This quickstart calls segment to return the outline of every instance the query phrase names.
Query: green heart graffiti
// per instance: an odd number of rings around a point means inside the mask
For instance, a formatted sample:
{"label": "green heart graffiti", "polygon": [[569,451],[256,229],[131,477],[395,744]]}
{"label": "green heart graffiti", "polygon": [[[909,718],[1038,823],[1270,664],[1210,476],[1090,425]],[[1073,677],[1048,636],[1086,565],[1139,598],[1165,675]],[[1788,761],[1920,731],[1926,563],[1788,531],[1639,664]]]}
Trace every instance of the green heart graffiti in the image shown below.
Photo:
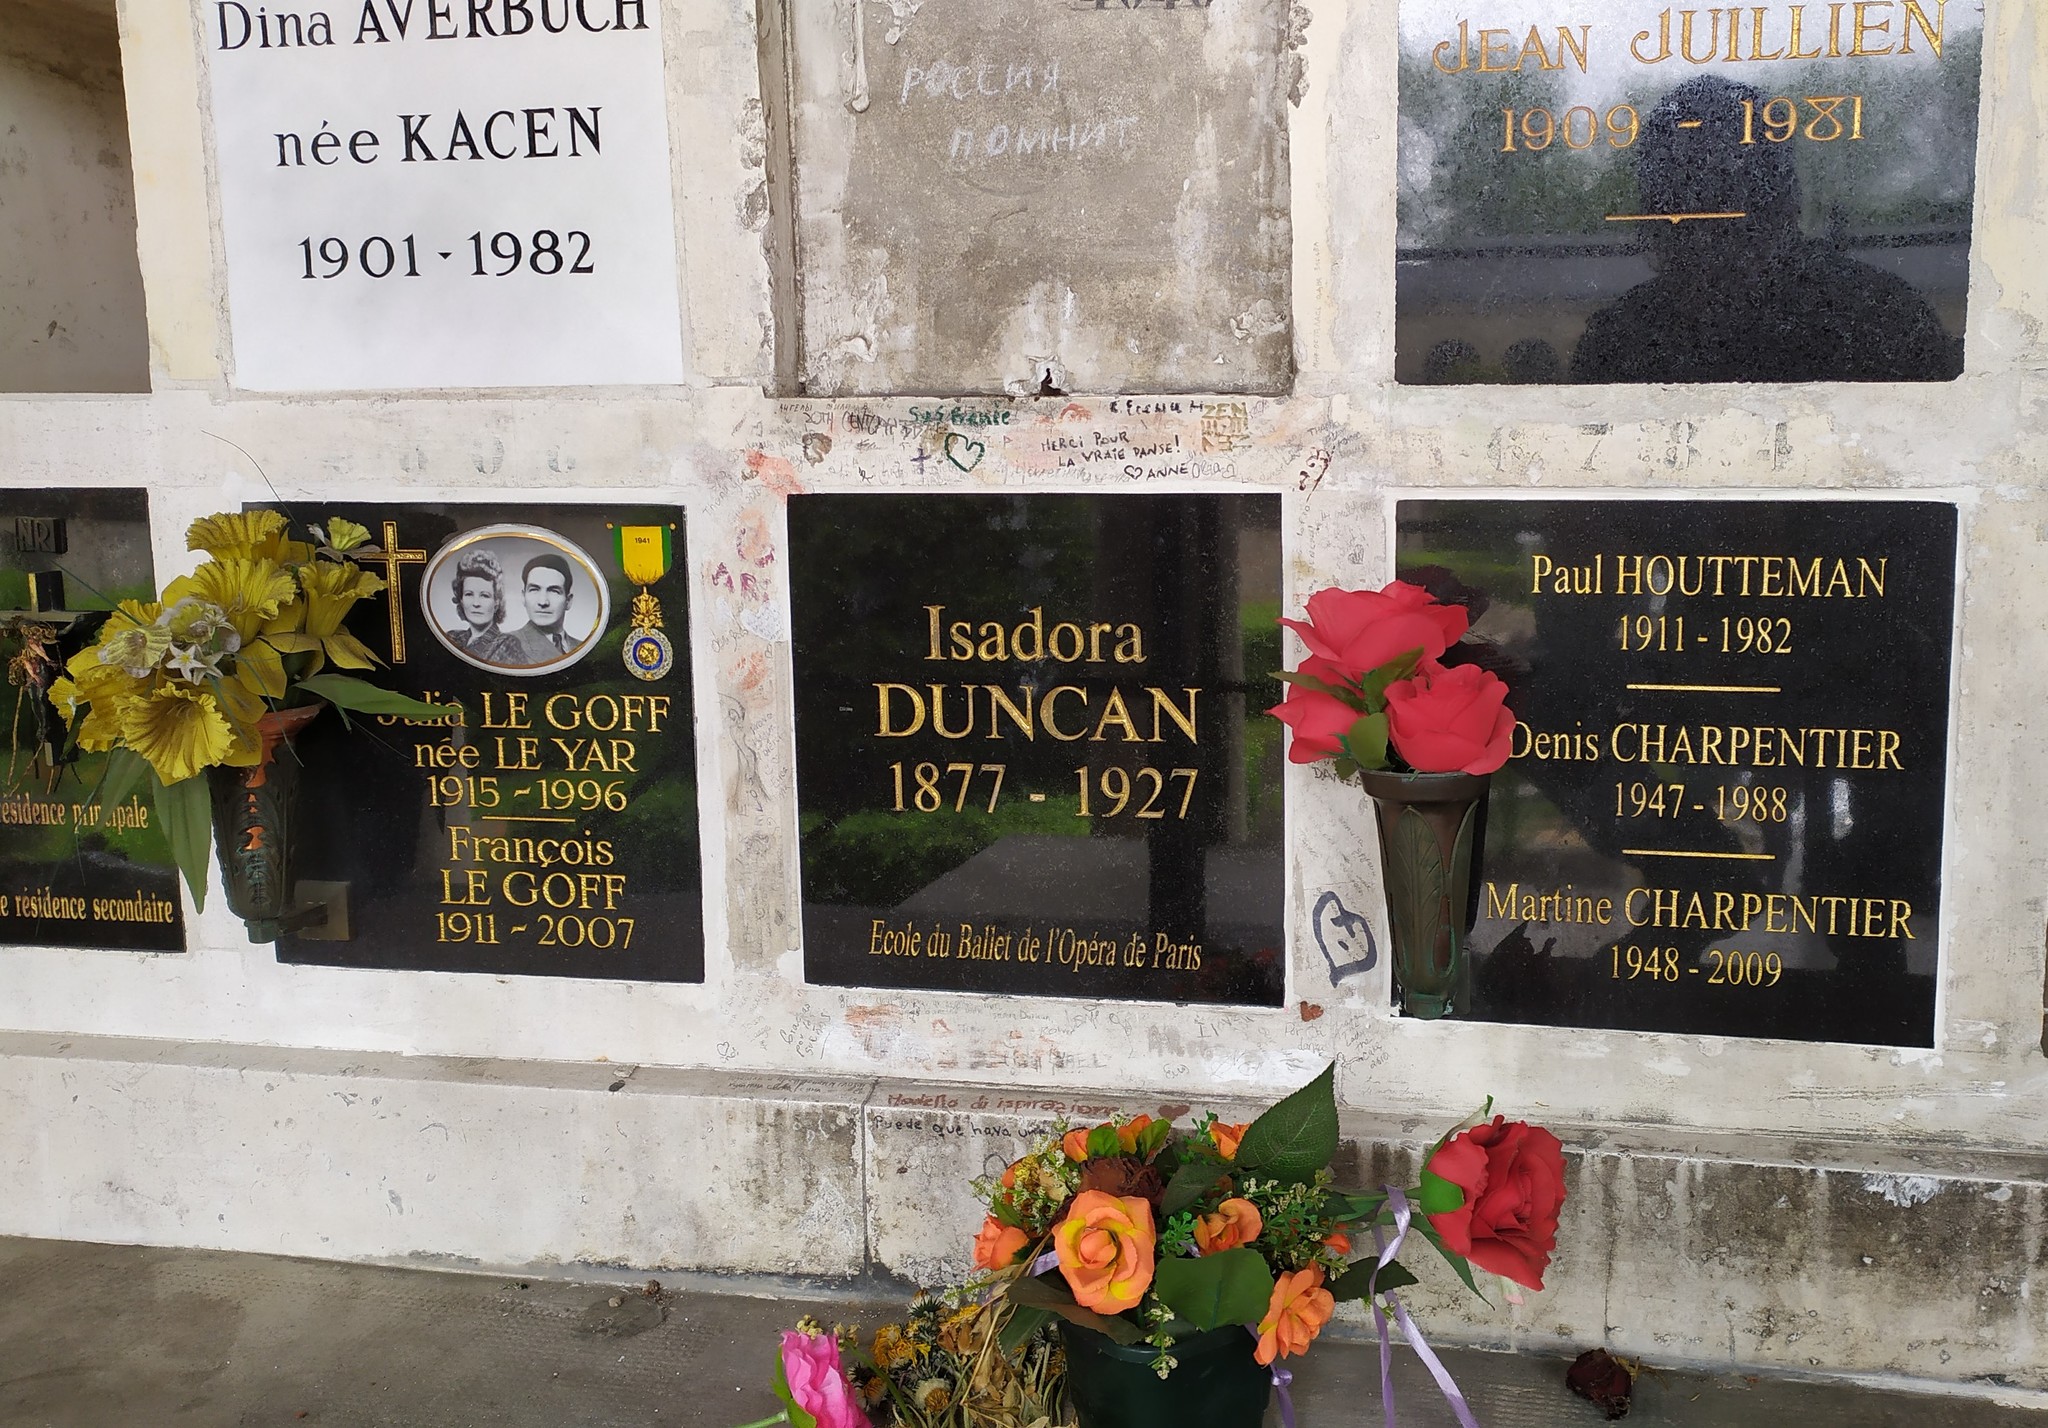
{"label": "green heart graffiti", "polygon": [[971,472],[980,463],[986,452],[986,443],[972,439],[959,432],[947,432],[944,444],[944,451],[947,458],[961,472]]}

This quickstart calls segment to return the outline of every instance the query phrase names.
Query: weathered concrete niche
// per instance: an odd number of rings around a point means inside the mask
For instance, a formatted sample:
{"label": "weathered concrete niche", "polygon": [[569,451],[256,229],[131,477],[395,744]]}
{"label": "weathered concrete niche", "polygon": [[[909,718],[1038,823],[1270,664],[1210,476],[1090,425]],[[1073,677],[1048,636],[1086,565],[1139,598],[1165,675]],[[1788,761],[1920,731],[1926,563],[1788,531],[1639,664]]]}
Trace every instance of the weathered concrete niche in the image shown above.
{"label": "weathered concrete niche", "polygon": [[793,272],[785,272],[784,370],[805,393],[823,395],[947,392],[1152,391],[1284,392],[1291,376],[1286,105],[1296,77],[1287,0],[1052,0],[1030,5],[970,0],[834,0],[814,5],[775,0],[764,67],[771,99],[789,103],[771,162],[793,167]]}
{"label": "weathered concrete niche", "polygon": [[138,254],[134,191],[114,0],[0,0],[0,252],[8,255],[0,270],[0,392],[148,391],[148,339]]}

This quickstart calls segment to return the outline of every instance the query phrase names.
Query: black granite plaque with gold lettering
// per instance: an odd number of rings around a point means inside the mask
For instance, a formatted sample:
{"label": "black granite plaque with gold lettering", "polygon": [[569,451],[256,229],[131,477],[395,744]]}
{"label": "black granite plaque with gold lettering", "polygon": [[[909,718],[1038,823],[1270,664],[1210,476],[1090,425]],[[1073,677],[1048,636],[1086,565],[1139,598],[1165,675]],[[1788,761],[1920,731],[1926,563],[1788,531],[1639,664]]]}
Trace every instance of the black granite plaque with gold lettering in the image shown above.
{"label": "black granite plaque with gold lettering", "polygon": [[146,800],[137,796],[103,808],[95,797],[108,756],[67,749],[66,730],[42,694],[65,660],[89,643],[119,601],[153,602],[155,589],[147,492],[136,489],[11,490],[0,497],[0,660],[7,664],[5,700],[10,731],[4,792],[0,792],[0,944],[184,952],[183,906],[167,844]]}
{"label": "black granite plaque with gold lettering", "polygon": [[1279,498],[1253,495],[1097,495],[800,496],[789,503],[806,977],[815,982],[1076,997],[1279,1005],[1284,979],[1281,727],[1261,711],[1278,700]]}
{"label": "black granite plaque with gold lettering", "polygon": [[1400,0],[1396,374],[1405,383],[1578,383],[1951,380],[1962,372],[1983,40],[1983,6],[1925,0],[1692,7],[1637,0],[1473,7],[1447,0]]}
{"label": "black granite plaque with gold lettering", "polygon": [[1916,501],[1598,501],[1415,500],[1398,503],[1401,576],[1471,608],[1474,635],[1458,652],[1500,673],[1519,721],[1512,758],[1491,786],[1464,1014],[1489,1020],[1914,1046],[1933,1045],[1958,521],[1953,505]]}
{"label": "black granite plaque with gold lettering", "polygon": [[459,704],[461,715],[440,723],[357,717],[353,731],[324,714],[298,741],[304,759],[298,880],[346,885],[347,936],[330,926],[280,940],[279,960],[330,965],[662,981],[703,980],[703,932],[682,510],[663,506],[578,504],[502,505],[336,503],[330,512],[363,523],[386,553],[366,563],[392,581],[392,590],[352,611],[349,628],[390,664],[375,679],[428,702]]}

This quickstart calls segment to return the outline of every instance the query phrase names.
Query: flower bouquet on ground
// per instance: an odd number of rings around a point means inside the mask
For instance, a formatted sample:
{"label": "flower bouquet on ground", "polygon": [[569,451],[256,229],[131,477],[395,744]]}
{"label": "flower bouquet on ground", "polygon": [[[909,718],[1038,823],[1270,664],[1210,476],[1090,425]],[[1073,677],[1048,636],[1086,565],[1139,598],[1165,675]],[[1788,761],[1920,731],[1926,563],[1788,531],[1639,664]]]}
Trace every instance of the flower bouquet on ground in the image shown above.
{"label": "flower bouquet on ground", "polygon": [[1515,719],[1505,705],[1508,688],[1498,676],[1474,663],[1443,663],[1470,626],[1466,609],[1441,603],[1419,586],[1396,580],[1377,591],[1327,588],[1309,597],[1306,622],[1282,618],[1310,651],[1297,670],[1277,675],[1292,686],[1284,702],[1268,711],[1291,728],[1288,757],[1295,763],[1328,762],[1340,778],[1356,778],[1375,802],[1395,959],[1405,1011],[1435,1018],[1452,1011],[1464,979],[1474,864],[1481,850],[1488,779],[1510,756]]}
{"label": "flower bouquet on ground", "polygon": [[784,1406],[782,1412],[744,1428],[787,1423],[803,1428],[869,1428],[878,1423],[906,1428],[1072,1428],[1062,1404],[1064,1353],[1056,1337],[1040,1323],[1013,1338],[1014,1307],[978,1291],[957,1288],[938,1294],[920,1294],[901,1321],[884,1324],[873,1334],[871,1352],[862,1352],[850,1328],[837,1324],[830,1333],[808,1316],[782,1335],[772,1388]]}
{"label": "flower bouquet on ground", "polygon": [[192,573],[169,582],[158,602],[120,601],[92,643],[71,657],[48,691],[77,748],[111,754],[97,798],[111,806],[138,790],[147,795],[197,905],[204,908],[209,834],[218,834],[232,907],[250,921],[252,941],[275,936],[290,897],[290,792],[296,785],[294,760],[277,756],[294,732],[329,703],[342,710],[433,720],[455,712],[398,694],[337,670],[370,670],[380,661],[342,625],[356,602],[385,590],[385,582],[356,562],[380,554],[361,525],[338,518],[310,527],[311,540],[291,539],[287,517],[271,510],[207,516],[190,526],[187,546],[210,557]]}
{"label": "flower bouquet on ground", "polygon": [[1209,1114],[1185,1128],[1143,1114],[1048,1138],[994,1179],[975,1183],[989,1210],[974,1247],[975,1260],[1016,1313],[1003,1334],[1020,1342],[1057,1316],[1067,1350],[1068,1389],[1083,1428],[1256,1427],[1276,1386],[1291,1425],[1284,1360],[1305,1353],[1345,1299],[1370,1303],[1381,1334],[1383,1383],[1392,1425],[1389,1318],[1398,1323],[1469,1426],[1470,1412],[1396,1295],[1417,1279],[1398,1261],[1411,1233],[1421,1234],[1476,1293],[1475,1266],[1540,1291],[1564,1195],[1560,1143],[1544,1128],[1484,1115],[1441,1139],[1428,1153],[1417,1187],[1339,1188],[1330,1166],[1339,1144],[1332,1068],[1246,1125],[1224,1124]]}

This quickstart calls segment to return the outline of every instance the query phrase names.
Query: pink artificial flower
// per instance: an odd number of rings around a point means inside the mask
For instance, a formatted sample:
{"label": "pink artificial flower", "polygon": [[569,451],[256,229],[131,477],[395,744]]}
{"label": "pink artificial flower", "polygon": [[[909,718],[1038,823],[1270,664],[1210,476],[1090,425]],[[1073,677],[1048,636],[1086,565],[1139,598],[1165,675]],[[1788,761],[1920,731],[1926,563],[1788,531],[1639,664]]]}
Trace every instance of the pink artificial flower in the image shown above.
{"label": "pink artificial flower", "polygon": [[1288,759],[1296,763],[1311,763],[1321,759],[1338,757],[1343,751],[1338,739],[1348,734],[1361,715],[1359,710],[1330,695],[1298,685],[1291,685],[1283,702],[1266,712],[1287,724],[1293,733],[1288,745]]}
{"label": "pink artificial flower", "polygon": [[787,1386],[786,1402],[814,1419],[819,1428],[872,1428],[869,1420],[858,1405],[842,1364],[837,1340],[829,1333],[813,1335],[790,1329],[781,1334],[781,1376]]}
{"label": "pink artificial flower", "polygon": [[1306,603],[1307,622],[1281,618],[1280,623],[1296,631],[1312,654],[1338,667],[1347,677],[1355,679],[1411,651],[1419,649],[1425,661],[1438,659],[1467,632],[1470,617],[1463,607],[1439,604],[1425,589],[1396,579],[1378,591],[1327,588],[1312,595]]}
{"label": "pink artificial flower", "polygon": [[1502,768],[1511,753],[1515,716],[1504,707],[1507,685],[1492,673],[1472,664],[1445,668],[1426,664],[1413,678],[1388,686],[1386,697],[1391,742],[1398,753],[1418,772],[1462,772],[1479,776]]}

